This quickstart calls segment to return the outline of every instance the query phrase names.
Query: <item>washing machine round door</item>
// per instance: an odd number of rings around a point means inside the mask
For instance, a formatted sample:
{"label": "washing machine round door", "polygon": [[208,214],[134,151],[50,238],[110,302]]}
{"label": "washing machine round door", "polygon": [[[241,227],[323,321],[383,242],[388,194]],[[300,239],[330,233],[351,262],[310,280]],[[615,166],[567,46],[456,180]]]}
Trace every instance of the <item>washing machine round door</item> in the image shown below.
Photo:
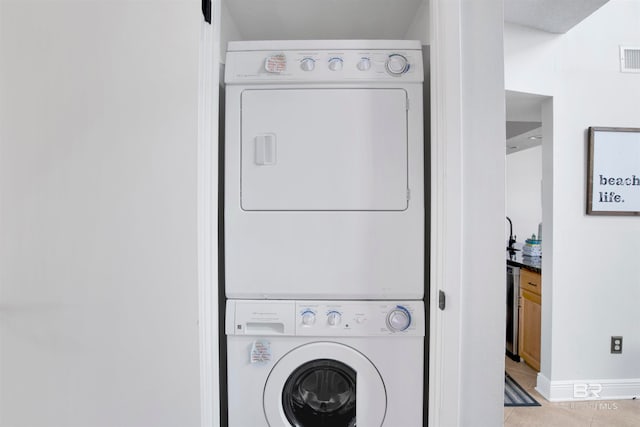
{"label": "washing machine round door", "polygon": [[349,346],[332,342],[315,342],[298,347],[283,356],[275,365],[269,375],[264,390],[263,401],[265,414],[270,427],[346,427],[365,426],[378,427],[382,425],[386,413],[387,399],[384,383],[376,367],[362,354]]}

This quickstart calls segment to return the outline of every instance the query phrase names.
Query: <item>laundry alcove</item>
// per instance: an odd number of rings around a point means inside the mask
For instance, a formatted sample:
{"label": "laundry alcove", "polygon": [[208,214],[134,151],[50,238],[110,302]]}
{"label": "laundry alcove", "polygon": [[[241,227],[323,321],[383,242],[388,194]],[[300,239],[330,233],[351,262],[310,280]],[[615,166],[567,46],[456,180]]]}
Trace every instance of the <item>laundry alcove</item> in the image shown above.
{"label": "laundry alcove", "polygon": [[[221,94],[226,90],[224,80],[226,50],[229,42],[244,41],[313,40],[419,40],[422,48],[424,74],[428,76],[429,51],[427,46],[428,32],[428,2],[419,0],[403,0],[395,2],[361,0],[340,2],[288,1],[241,1],[221,1],[220,30],[220,82]],[[220,289],[219,296],[221,359],[221,418],[224,426],[227,419],[227,384],[234,380],[226,377],[225,367],[237,365],[225,361],[227,351],[223,327],[226,296],[224,289]],[[424,226],[416,233],[424,235],[424,229],[428,229],[428,200],[423,189],[429,181],[429,151],[428,146],[429,128],[425,125],[423,134],[425,141],[419,155],[421,163],[425,165],[425,182],[420,191],[419,203],[424,205]],[[429,124],[429,89],[428,78],[424,78],[422,123]],[[423,264],[428,264],[428,238],[421,236],[419,255],[424,258]],[[225,134],[224,101],[220,105],[221,116],[219,121],[221,141]],[[265,197],[272,189],[264,188],[252,196]],[[267,201],[255,206],[241,206],[246,210],[260,210]],[[424,265],[420,280],[426,282],[428,267]],[[404,210],[404,200],[401,207],[399,203],[390,210]],[[221,151],[220,164],[224,168],[225,153]],[[426,374],[422,395],[427,396]],[[243,204],[250,195],[243,190]],[[425,282],[421,294],[429,294]],[[223,271],[220,288],[224,287],[225,276]],[[283,208],[279,205],[268,205],[269,209]],[[259,185],[268,186],[268,182],[258,181]],[[427,372],[427,364],[423,363],[423,371]],[[219,251],[224,256],[224,244]],[[224,259],[219,266],[224,270]],[[394,399],[399,399],[398,393],[394,393]],[[318,199],[310,199],[309,205]]]}

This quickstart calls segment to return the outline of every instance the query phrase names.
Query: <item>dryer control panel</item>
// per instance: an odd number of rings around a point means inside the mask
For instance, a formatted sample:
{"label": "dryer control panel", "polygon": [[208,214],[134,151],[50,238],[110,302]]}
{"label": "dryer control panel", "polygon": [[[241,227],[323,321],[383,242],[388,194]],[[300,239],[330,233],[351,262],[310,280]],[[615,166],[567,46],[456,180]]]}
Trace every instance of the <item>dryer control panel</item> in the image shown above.
{"label": "dryer control panel", "polygon": [[365,44],[361,46],[351,43],[336,45],[334,49],[315,49],[313,44],[306,46],[300,43],[277,46],[271,45],[268,50],[249,50],[251,45],[231,42],[226,56],[225,79],[226,84],[240,83],[291,82],[301,82],[386,81],[423,82],[424,76],[420,44],[402,43],[397,48],[373,48]]}
{"label": "dryer control panel", "polygon": [[319,337],[374,336],[425,336],[425,319],[423,301],[293,301],[229,300],[227,306],[226,335],[275,336],[315,336]]}

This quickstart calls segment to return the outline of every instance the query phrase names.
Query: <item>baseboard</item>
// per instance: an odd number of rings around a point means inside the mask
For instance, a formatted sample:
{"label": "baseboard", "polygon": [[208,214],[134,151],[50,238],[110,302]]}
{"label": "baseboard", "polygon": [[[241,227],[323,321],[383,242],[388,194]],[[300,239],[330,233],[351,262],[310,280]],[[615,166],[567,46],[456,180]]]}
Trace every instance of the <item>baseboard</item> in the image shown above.
{"label": "baseboard", "polygon": [[640,397],[640,378],[630,379],[612,379],[553,381],[550,380],[538,372],[536,389],[544,398],[551,402],[581,401],[592,400],[618,400],[629,399]]}
{"label": "baseboard", "polygon": [[551,385],[549,380],[540,372],[537,375],[537,381],[535,389],[542,395],[545,399],[550,401],[550,395]]}

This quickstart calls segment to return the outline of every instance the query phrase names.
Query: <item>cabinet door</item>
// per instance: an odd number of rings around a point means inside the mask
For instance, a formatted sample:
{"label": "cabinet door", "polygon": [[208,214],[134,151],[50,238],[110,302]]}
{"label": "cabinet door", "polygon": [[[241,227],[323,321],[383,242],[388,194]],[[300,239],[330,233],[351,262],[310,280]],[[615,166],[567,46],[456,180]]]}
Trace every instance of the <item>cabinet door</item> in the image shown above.
{"label": "cabinet door", "polygon": [[540,371],[540,354],[541,320],[541,297],[527,290],[521,289],[519,328],[519,353],[526,363],[536,370]]}
{"label": "cabinet door", "polygon": [[520,288],[529,291],[538,295],[541,295],[542,291],[541,287],[542,285],[541,278],[541,274],[524,269],[521,269],[520,274]]}

